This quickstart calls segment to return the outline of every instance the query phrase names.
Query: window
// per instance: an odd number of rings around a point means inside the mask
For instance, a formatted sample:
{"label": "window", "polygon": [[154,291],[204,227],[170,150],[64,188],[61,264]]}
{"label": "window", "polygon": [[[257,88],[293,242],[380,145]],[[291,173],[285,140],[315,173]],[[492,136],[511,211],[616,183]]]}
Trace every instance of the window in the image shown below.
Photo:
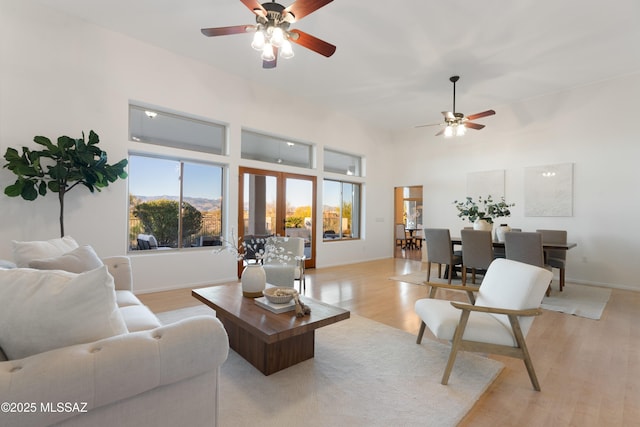
{"label": "window", "polygon": [[133,141],[214,154],[225,154],[226,126],[201,119],[161,111],[156,108],[149,108],[133,105],[129,105],[129,137]]}
{"label": "window", "polygon": [[244,159],[257,160],[270,163],[300,167],[309,169],[312,168],[312,155],[313,151],[311,145],[291,140],[273,136],[266,135],[250,131],[242,130],[241,143],[241,157]]}
{"label": "window", "polygon": [[360,184],[331,180],[324,180],[323,187],[324,200],[323,205],[323,239],[327,241],[339,239],[355,239],[360,238],[360,200],[361,186]]}
{"label": "window", "polygon": [[361,157],[336,151],[329,149],[324,149],[324,171],[334,173],[351,176],[355,176],[359,177],[362,176],[361,165],[362,161]]}
{"label": "window", "polygon": [[141,155],[129,155],[129,250],[182,248],[221,245],[222,212],[223,166],[212,164],[182,161],[177,159],[153,157]]}

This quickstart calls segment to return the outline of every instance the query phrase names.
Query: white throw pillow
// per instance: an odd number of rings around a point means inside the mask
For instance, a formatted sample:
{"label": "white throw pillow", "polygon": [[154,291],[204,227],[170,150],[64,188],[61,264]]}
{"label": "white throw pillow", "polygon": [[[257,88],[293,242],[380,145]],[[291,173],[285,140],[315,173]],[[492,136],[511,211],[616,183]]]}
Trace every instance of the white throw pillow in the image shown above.
{"label": "white throw pillow", "polygon": [[29,263],[29,267],[42,270],[63,270],[74,273],[81,273],[96,269],[104,265],[91,246],[87,245],[83,245],[61,256],[34,260]]}
{"label": "white throw pillow", "polygon": [[93,341],[129,332],[117,306],[113,278],[108,272],[106,265],[97,269],[81,274],[76,274],[59,270],[10,269],[0,271],[0,345],[9,359],[19,359],[53,349]]}
{"label": "white throw pillow", "polygon": [[71,236],[66,236],[62,238],[51,239],[46,241],[12,241],[14,261],[18,267],[26,268],[32,260],[59,256],[79,247],[77,243]]}

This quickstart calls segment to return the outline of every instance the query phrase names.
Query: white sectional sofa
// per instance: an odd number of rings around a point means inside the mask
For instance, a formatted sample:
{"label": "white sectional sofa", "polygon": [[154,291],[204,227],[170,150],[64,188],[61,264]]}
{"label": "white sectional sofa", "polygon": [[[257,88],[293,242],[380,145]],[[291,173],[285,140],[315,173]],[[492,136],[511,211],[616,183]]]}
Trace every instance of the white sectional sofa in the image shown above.
{"label": "white sectional sofa", "polygon": [[[126,326],[126,332],[89,342],[66,346],[11,360],[3,355],[0,359],[0,402],[5,402],[0,417],[0,426],[120,426],[217,426],[219,392],[218,388],[219,368],[227,357],[229,348],[227,335],[221,323],[213,316],[198,316],[162,326],[156,316],[133,294],[131,268],[128,256],[102,259],[115,284],[116,310]],[[10,320],[0,314],[0,343],[11,341],[4,338],[13,333],[3,329]],[[3,286],[7,289],[13,285],[0,277],[0,298]],[[19,267],[10,272],[6,269],[0,271],[0,275],[18,274]],[[52,271],[66,281],[71,273]],[[28,268],[22,268],[25,274],[43,275],[47,272],[35,273]],[[19,310],[9,307],[17,315],[23,313]]]}

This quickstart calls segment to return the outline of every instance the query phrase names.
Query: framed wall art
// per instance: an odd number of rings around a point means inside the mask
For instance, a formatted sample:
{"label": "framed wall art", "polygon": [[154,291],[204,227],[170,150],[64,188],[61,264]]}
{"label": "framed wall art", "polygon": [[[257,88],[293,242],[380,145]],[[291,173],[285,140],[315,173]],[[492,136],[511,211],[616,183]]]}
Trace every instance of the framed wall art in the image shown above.
{"label": "framed wall art", "polygon": [[573,216],[573,163],[529,167],[525,168],[524,181],[524,190],[525,202],[524,211],[525,217],[566,217]]}

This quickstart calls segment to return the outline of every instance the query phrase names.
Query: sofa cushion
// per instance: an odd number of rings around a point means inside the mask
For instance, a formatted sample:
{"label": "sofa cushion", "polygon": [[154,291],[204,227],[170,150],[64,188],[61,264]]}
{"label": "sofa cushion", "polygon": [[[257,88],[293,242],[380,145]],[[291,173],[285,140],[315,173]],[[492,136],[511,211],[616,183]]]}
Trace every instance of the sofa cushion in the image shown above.
{"label": "sofa cushion", "polygon": [[150,309],[141,304],[139,305],[132,305],[121,307],[120,311],[129,332],[135,332],[153,329],[161,326],[160,322]]}
{"label": "sofa cushion", "polygon": [[19,268],[0,271],[0,345],[9,359],[18,359],[53,349],[88,342],[129,332],[117,306],[113,280],[106,267],[102,267],[85,273],[78,274],[57,270],[40,270]]}
{"label": "sofa cushion", "polygon": [[29,267],[42,270],[63,270],[74,273],[81,273],[96,269],[104,265],[91,246],[87,245],[83,245],[71,251],[59,256],[39,259],[35,259],[29,262]]}
{"label": "sofa cushion", "polygon": [[62,238],[51,239],[44,241],[12,241],[14,261],[18,267],[28,267],[30,262],[35,259],[55,257],[62,255],[74,249],[79,248],[77,242],[71,236],[66,236]]}

